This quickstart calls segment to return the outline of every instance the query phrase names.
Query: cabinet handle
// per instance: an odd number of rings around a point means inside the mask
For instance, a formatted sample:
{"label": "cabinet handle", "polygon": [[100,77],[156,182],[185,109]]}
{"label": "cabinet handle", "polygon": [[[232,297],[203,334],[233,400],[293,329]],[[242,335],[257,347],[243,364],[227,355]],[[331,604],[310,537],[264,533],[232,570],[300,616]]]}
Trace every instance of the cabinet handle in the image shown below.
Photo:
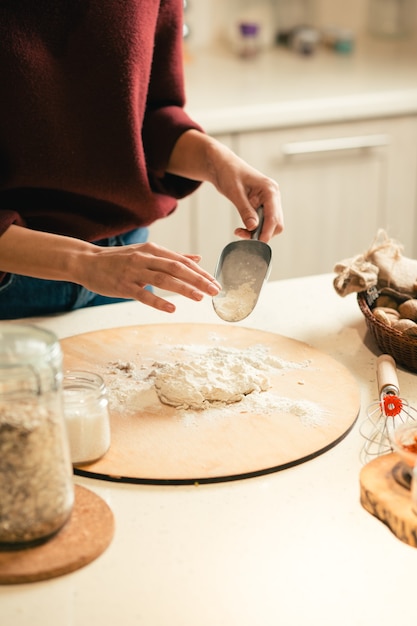
{"label": "cabinet handle", "polygon": [[384,134],[369,135],[348,137],[343,137],[317,140],[293,142],[283,144],[281,149],[284,156],[300,155],[336,151],[344,151],[358,149],[367,149],[389,145],[389,136]]}

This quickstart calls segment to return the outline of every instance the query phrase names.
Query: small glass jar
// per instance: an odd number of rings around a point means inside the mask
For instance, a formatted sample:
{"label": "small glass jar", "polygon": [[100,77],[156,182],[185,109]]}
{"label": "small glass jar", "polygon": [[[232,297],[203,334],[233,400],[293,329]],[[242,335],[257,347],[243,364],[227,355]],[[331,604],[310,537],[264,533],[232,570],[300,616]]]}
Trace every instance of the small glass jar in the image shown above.
{"label": "small glass jar", "polygon": [[64,376],[63,387],[64,411],[71,456],[72,464],[84,464],[94,462],[103,456],[109,450],[111,439],[107,391],[103,378],[97,374],[86,371],[67,371]]}
{"label": "small glass jar", "polygon": [[0,322],[0,549],[19,548],[42,542],[60,530],[70,516],[74,501],[73,473],[69,453],[62,407],[62,354],[58,340],[53,333],[34,326]]}
{"label": "small glass jar", "polygon": [[252,22],[241,22],[239,25],[239,30],[240,36],[238,52],[240,57],[244,59],[250,59],[256,57],[260,51],[260,27],[258,23]]}

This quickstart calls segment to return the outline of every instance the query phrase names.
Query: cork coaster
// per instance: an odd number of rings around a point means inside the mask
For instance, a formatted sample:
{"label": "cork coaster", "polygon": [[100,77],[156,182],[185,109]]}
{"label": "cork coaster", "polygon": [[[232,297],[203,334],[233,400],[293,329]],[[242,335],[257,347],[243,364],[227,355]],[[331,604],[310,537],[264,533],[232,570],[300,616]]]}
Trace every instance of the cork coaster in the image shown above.
{"label": "cork coaster", "polygon": [[404,484],[397,480],[396,476],[401,465],[400,457],[393,453],[381,456],[366,464],[362,469],[360,475],[360,483],[361,487],[360,500],[363,507],[370,513],[387,525],[397,538],[413,547],[417,547],[417,514],[413,512],[410,489]]}
{"label": "cork coaster", "polygon": [[101,555],[111,542],[114,532],[114,519],[112,511],[100,497],[84,487],[75,484],[75,502],[70,518],[63,528],[54,536],[46,542],[37,546],[18,550],[0,551],[0,584],[12,584],[33,582],[53,578],[76,570],[86,565]]}

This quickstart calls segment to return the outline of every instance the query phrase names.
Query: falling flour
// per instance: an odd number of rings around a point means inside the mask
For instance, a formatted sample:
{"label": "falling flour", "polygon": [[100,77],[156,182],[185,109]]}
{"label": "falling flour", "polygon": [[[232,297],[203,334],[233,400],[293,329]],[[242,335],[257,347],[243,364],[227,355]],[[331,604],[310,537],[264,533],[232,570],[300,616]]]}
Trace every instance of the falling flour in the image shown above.
{"label": "falling flour", "polygon": [[310,361],[297,362],[285,360],[271,354],[265,345],[255,345],[243,350],[229,347],[198,345],[175,345],[164,348],[176,358],[152,362],[148,364],[118,361],[108,364],[106,375],[110,410],[126,413],[133,413],[143,410],[153,414],[164,414],[163,405],[175,406],[178,415],[191,424],[203,418],[208,419],[224,418],[229,414],[258,412],[263,414],[286,413],[293,415],[306,425],[315,426],[326,422],[324,409],[312,401],[291,399],[271,393],[270,375],[274,372],[309,368]]}

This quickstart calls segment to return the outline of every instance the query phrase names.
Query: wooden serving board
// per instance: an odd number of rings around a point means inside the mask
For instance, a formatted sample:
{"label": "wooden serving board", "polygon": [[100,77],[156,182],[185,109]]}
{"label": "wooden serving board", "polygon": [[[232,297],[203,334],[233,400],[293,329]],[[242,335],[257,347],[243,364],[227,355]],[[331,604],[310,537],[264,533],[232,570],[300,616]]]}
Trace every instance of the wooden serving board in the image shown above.
{"label": "wooden serving board", "polygon": [[114,388],[114,379],[109,379],[109,364],[113,362],[133,362],[138,368],[150,366],[154,361],[173,362],[189,358],[188,351],[198,346],[235,348],[245,350],[258,346],[267,347],[269,355],[295,363],[307,363],[309,367],[268,371],[271,387],[267,393],[276,397],[313,402],[322,409],[326,419],[322,424],[308,423],[286,410],[246,410],[243,403],[238,402],[224,410],[214,409],[190,413],[161,403],[156,396],[146,404],[146,397],[137,409],[111,401],[111,447],[104,457],[93,463],[75,468],[76,474],[117,481],[162,484],[186,484],[225,481],[259,475],[283,469],[306,461],[324,452],[339,442],[353,426],[360,408],[360,395],[356,381],[343,365],[307,344],[276,334],[237,326],[194,324],[172,324],[123,327],[92,332],[68,338],[61,342],[65,369],[84,369],[102,374],[110,390]]}
{"label": "wooden serving board", "polygon": [[396,479],[396,473],[401,474],[401,467],[402,463],[400,457],[394,453],[389,453],[376,458],[363,467],[360,474],[360,498],[362,506],[370,513],[384,523],[398,539],[411,546],[417,547],[417,514],[413,511],[410,489]]}

